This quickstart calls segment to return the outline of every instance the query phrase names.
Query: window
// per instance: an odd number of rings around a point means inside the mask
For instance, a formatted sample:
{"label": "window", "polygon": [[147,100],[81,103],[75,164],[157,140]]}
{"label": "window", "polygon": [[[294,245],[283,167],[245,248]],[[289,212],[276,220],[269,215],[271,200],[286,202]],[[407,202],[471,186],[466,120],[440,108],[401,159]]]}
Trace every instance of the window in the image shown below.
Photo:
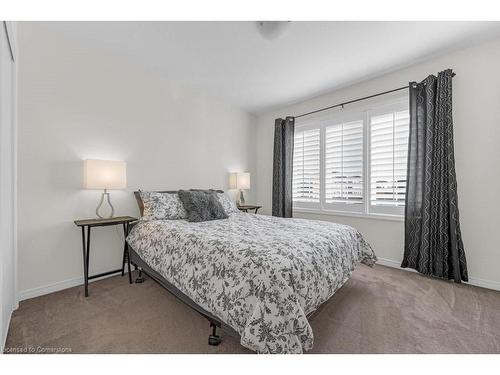
{"label": "window", "polygon": [[356,120],[336,123],[325,126],[325,154],[324,158],[325,184],[325,188],[324,201],[325,205],[333,209],[342,209],[342,206],[349,206],[350,210],[362,212],[363,206],[363,118]]}
{"label": "window", "polygon": [[409,133],[409,114],[408,110],[398,111],[397,109],[393,111],[386,109],[386,110],[370,116],[370,202],[371,212],[386,213],[394,213],[398,211],[402,214],[402,209],[405,204],[405,194],[406,184],[407,162],[408,139]]}
{"label": "window", "polygon": [[293,169],[293,186],[292,190],[294,202],[300,202],[303,207],[314,207],[311,203],[319,204],[320,198],[320,129],[317,128],[299,131],[295,131],[294,138]]}
{"label": "window", "polygon": [[294,142],[293,175],[293,195],[294,209],[330,212],[341,212],[365,215],[403,215],[405,202],[406,177],[409,124],[408,98],[400,98],[379,105],[348,111],[341,110],[336,113],[296,122]]}

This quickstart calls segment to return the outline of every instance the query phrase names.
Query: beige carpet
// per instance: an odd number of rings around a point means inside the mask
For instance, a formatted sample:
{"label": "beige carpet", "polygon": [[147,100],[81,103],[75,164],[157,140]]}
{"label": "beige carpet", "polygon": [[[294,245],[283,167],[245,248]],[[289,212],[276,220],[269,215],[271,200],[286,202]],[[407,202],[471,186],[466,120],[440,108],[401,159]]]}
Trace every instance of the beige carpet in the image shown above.
{"label": "beige carpet", "polygon": [[[373,269],[360,265],[349,281],[321,309],[311,321],[315,337],[314,349],[309,353],[500,353],[500,292],[428,278],[414,273],[378,266]],[[34,348],[38,351],[49,351],[53,348],[68,348],[74,353],[250,353],[235,339],[222,333],[223,343],[217,347],[207,346],[209,325],[207,321],[175,298],[149,278],[144,284],[129,285],[126,277],[117,276],[90,284],[90,297],[84,298],[82,286],[21,302],[13,315],[7,340],[7,348]]]}

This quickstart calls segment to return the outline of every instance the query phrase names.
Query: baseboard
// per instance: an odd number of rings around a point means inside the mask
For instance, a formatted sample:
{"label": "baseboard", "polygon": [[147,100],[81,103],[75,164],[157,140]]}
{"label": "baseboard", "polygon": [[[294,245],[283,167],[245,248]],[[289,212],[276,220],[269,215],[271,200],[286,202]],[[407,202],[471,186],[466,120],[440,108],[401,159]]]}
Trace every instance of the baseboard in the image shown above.
{"label": "baseboard", "polygon": [[[18,300],[21,301],[33,298],[52,293],[66,289],[78,286],[82,286],[84,284],[84,280],[83,276],[82,276],[50,284],[47,285],[29,289],[19,292]],[[101,278],[89,280],[89,283],[118,275],[119,274],[114,274],[101,277]],[[128,273],[126,269],[125,274]]]}
{"label": "baseboard", "polygon": [[378,259],[377,264],[389,267],[396,268],[401,268],[403,270],[407,271],[416,272],[415,270],[406,268],[402,268],[400,267],[401,263],[401,262],[396,261],[384,258],[382,258],[378,257]]}
{"label": "baseboard", "polygon": [[[47,285],[26,290],[19,292],[18,301],[21,301],[66,289],[78,286],[83,285],[83,277],[78,277]],[[470,276],[468,284],[489,289],[500,291],[500,282],[471,277]],[[400,268],[401,263],[402,262],[384,258],[378,258],[377,264],[410,272],[418,272],[409,268]],[[91,282],[117,275],[109,275],[102,278],[91,280]]]}
{"label": "baseboard", "polygon": [[[494,290],[500,291],[500,282],[482,279],[473,277],[469,277],[469,281],[466,284]],[[378,264],[385,266],[399,269],[405,271],[413,272],[417,272],[416,270],[408,268],[401,268],[401,261],[397,261],[389,259],[383,258],[378,258]]]}
{"label": "baseboard", "polygon": [[11,309],[7,319],[3,328],[2,335],[4,331],[6,336],[2,337],[2,342],[1,351],[3,354],[3,351],[6,346],[6,342],[10,325],[10,322],[12,317],[13,309]]}
{"label": "baseboard", "polygon": [[69,288],[81,285],[83,284],[83,277],[78,277],[54,283],[38,287],[29,289],[19,292],[19,300],[21,301],[52,293]]}

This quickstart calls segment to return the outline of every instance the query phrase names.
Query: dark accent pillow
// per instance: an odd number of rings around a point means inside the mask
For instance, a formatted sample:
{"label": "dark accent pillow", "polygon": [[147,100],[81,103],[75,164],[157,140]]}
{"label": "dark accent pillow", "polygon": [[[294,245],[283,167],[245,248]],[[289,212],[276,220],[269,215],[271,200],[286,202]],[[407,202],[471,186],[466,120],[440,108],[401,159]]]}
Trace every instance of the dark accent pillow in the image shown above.
{"label": "dark accent pillow", "polygon": [[198,222],[228,218],[215,192],[207,191],[193,191],[179,190],[178,195],[187,213],[187,220],[191,222]]}

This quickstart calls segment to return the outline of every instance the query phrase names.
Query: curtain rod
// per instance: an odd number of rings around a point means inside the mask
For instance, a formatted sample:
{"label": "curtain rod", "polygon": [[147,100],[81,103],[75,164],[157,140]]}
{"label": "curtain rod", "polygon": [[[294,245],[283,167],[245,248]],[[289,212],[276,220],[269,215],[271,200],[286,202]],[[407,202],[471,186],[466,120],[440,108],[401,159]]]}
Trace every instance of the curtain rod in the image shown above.
{"label": "curtain rod", "polygon": [[[295,119],[313,114],[338,107],[342,107],[345,105],[364,100],[383,95],[402,90],[409,88],[409,84],[405,86],[394,89],[379,93],[364,97],[352,100],[338,104],[326,107],[320,109],[294,116]],[[453,77],[457,74],[453,73],[452,73],[452,77]]]}

